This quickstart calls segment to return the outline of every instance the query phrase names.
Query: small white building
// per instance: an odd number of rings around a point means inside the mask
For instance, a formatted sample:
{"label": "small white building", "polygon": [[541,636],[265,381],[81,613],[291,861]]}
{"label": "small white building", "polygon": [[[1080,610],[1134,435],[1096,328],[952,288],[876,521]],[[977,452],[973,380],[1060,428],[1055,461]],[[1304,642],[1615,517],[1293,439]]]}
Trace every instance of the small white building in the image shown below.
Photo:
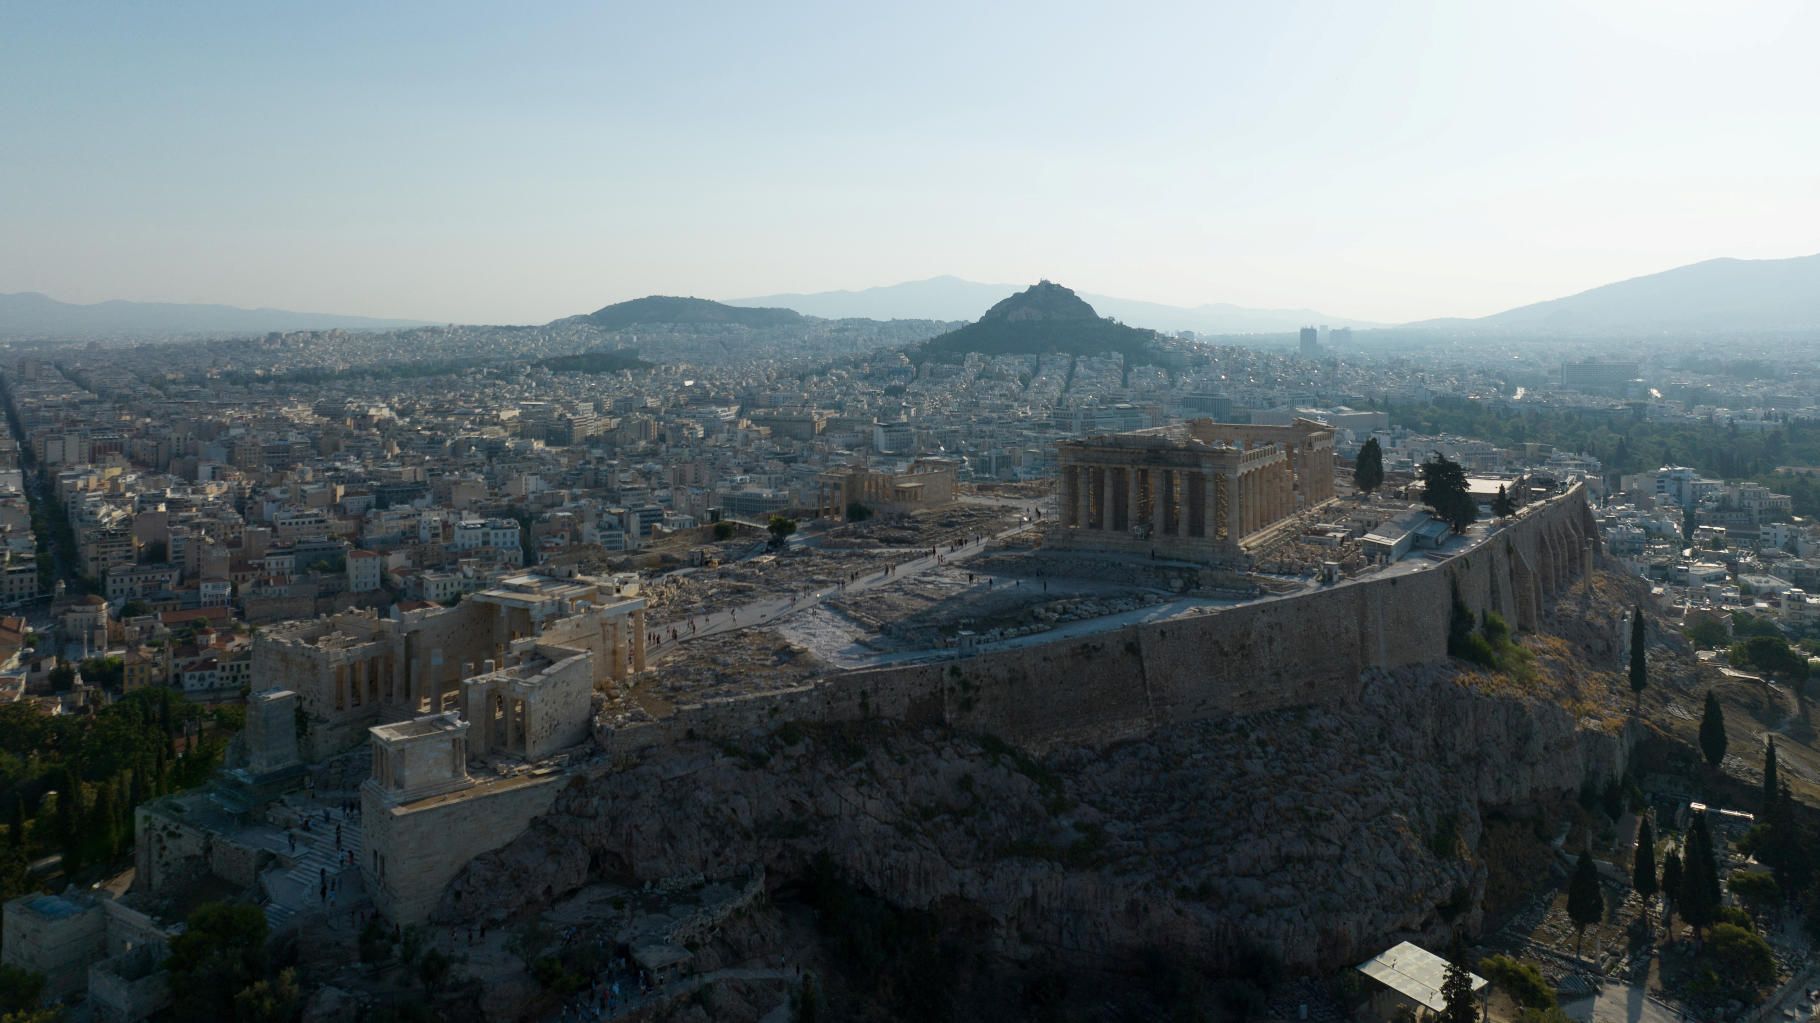
{"label": "small white building", "polygon": [[346,559],[346,571],[348,588],[351,592],[360,593],[369,592],[380,588],[384,564],[384,558],[375,552],[364,550],[354,550],[349,553]]}

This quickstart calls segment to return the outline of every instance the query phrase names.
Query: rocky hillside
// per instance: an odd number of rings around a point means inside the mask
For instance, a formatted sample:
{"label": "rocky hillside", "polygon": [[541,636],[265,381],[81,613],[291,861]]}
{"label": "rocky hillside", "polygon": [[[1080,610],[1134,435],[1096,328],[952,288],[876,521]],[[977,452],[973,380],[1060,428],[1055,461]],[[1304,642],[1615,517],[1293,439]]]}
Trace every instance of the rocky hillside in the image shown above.
{"label": "rocky hillside", "polygon": [[[1181,725],[1110,749],[1069,748],[1035,759],[993,738],[878,724],[808,729],[789,723],[739,746],[682,743],[565,790],[553,811],[515,843],[472,864],[444,897],[447,919],[502,922],[602,876],[641,882],[682,875],[733,876],[762,863],[782,905],[818,870],[830,871],[856,890],[932,921],[939,941],[980,954],[978,988],[944,979],[959,1001],[982,998],[1020,972],[1088,968],[1136,977],[1161,948],[1204,969],[1241,971],[1258,955],[1300,971],[1317,971],[1356,961],[1403,937],[1442,939],[1457,923],[1475,927],[1489,886],[1504,887],[1484,841],[1488,818],[1545,818],[1591,780],[1602,781],[1623,772],[1629,745],[1612,631],[1597,624],[1611,609],[1576,609],[1567,635],[1535,636],[1538,653],[1517,677],[1437,665],[1367,678],[1356,703]],[[822,953],[837,976],[847,942],[824,937]]]}

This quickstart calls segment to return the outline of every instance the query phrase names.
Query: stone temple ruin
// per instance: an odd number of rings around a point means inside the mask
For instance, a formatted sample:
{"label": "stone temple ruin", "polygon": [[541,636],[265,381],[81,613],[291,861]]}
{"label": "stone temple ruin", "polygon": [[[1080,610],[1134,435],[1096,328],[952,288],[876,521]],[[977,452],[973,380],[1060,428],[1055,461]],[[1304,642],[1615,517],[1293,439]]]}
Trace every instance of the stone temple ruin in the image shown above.
{"label": "stone temple ruin", "polygon": [[1048,546],[1113,551],[1224,566],[1240,566],[1251,540],[1283,520],[1334,498],[1333,429],[1303,418],[1288,426],[1249,426],[1199,419],[1162,427],[1060,442],[1060,521],[1044,538]]}
{"label": "stone temple ruin", "polygon": [[[532,663],[555,665],[585,651],[591,689],[617,682],[645,668],[645,598],[597,583],[527,574],[507,579],[497,588],[472,594],[452,608],[431,607],[382,618],[372,611],[353,611],[268,629],[258,637],[253,649],[253,687],[277,680],[300,695],[305,724],[303,756],[313,762],[362,742],[369,726],[469,707],[468,681],[479,670],[498,681],[501,665],[512,668],[519,685],[492,684],[495,713],[521,716],[532,703],[547,707],[561,686],[530,681],[526,673]],[[557,674],[574,670],[570,663]]]}
{"label": "stone temple ruin", "polygon": [[[633,578],[562,578],[526,573],[450,606],[401,611],[390,618],[359,610],[270,628],[256,636],[246,732],[229,762],[209,787],[140,806],[137,815],[138,889],[155,895],[190,882],[199,868],[235,885],[282,891],[267,875],[313,873],[291,845],[272,837],[300,820],[287,795],[303,787],[310,768],[366,746],[372,763],[359,787],[361,822],[344,821],[335,841],[345,837],[373,903],[390,918],[407,923],[425,919],[451,877],[474,856],[508,841],[551,804],[564,760],[592,755],[594,698],[646,668],[646,604]],[[289,918],[289,907],[267,907],[275,925]]]}

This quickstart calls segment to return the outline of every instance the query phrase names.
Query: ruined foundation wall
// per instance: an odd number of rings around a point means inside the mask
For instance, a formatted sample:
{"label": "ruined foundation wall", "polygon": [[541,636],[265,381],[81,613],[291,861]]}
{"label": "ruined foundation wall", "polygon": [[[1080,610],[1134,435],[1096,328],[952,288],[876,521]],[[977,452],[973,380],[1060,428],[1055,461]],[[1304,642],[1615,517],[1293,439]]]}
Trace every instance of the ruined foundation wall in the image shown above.
{"label": "ruined foundation wall", "polygon": [[1058,743],[1104,743],[1140,736],[1159,725],[1352,698],[1365,668],[1391,669],[1443,659],[1454,595],[1475,615],[1494,610],[1516,627],[1534,628],[1543,603],[1558,598],[1583,576],[1587,540],[1597,545],[1596,529],[1582,486],[1530,508],[1471,551],[1431,566],[1185,619],[1133,626],[1087,638],[950,660],[845,673],[787,692],[680,707],[666,720],[619,729],[599,728],[595,738],[609,754],[619,755],[690,738],[730,738],[775,727],[786,721],[840,721],[876,717],[990,733],[1035,749]]}
{"label": "ruined foundation wall", "polygon": [[426,920],[449,883],[474,857],[502,846],[522,834],[533,819],[549,811],[567,775],[554,774],[485,784],[459,792],[397,806],[389,805],[371,781],[362,786],[363,842],[361,869],[364,882],[380,912],[393,921],[408,924]]}

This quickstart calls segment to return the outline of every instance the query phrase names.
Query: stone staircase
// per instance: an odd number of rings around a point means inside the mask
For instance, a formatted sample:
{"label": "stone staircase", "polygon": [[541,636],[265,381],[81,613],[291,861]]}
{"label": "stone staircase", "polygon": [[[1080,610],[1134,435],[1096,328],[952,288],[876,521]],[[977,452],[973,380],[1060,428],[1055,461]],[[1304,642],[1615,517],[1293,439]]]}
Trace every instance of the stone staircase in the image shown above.
{"label": "stone staircase", "polygon": [[[280,875],[277,884],[269,886],[271,897],[263,907],[269,930],[275,932],[312,907],[320,907],[319,888],[324,870],[331,879],[344,871],[357,875],[363,844],[358,818],[331,812],[331,820],[325,826],[318,817],[309,832],[292,829],[299,841],[294,864]],[[354,852],[354,867],[346,866],[342,861],[348,851]],[[338,823],[341,828],[341,847],[336,848],[335,827]]]}

